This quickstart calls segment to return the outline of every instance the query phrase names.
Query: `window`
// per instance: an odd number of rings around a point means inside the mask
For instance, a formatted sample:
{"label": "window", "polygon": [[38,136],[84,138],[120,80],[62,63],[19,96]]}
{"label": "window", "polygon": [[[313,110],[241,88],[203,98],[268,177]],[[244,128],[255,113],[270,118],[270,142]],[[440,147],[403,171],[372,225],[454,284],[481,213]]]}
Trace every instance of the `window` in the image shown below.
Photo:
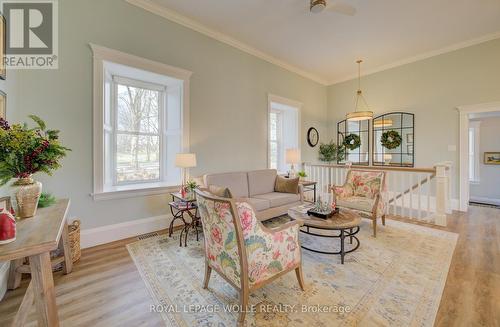
{"label": "window", "polygon": [[165,188],[179,185],[181,181],[181,173],[179,168],[175,167],[175,154],[188,151],[187,99],[190,73],[165,65],[97,46],[92,46],[94,55],[94,199],[101,199],[163,193]]}
{"label": "window", "polygon": [[268,166],[283,173],[290,169],[289,165],[286,164],[285,155],[286,149],[299,148],[299,116],[301,104],[294,101],[279,97],[270,95],[269,98],[269,102],[268,151]]}
{"label": "window", "polygon": [[480,160],[479,141],[480,121],[470,121],[468,137],[469,141],[469,181],[473,183],[479,183],[479,164]]}

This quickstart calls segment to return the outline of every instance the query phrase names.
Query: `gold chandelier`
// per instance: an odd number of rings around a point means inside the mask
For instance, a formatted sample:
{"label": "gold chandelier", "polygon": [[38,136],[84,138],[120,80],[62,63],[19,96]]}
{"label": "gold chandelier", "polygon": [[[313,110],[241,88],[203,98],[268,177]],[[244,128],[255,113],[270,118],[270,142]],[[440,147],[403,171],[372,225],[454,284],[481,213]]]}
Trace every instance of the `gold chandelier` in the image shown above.
{"label": "gold chandelier", "polygon": [[[347,113],[346,119],[350,121],[359,121],[368,120],[373,118],[373,112],[369,110],[367,103],[362,94],[361,86],[360,82],[361,80],[360,67],[363,60],[357,60],[356,62],[358,65],[358,87],[356,100],[355,111]],[[364,110],[360,110],[360,105],[364,105]]]}

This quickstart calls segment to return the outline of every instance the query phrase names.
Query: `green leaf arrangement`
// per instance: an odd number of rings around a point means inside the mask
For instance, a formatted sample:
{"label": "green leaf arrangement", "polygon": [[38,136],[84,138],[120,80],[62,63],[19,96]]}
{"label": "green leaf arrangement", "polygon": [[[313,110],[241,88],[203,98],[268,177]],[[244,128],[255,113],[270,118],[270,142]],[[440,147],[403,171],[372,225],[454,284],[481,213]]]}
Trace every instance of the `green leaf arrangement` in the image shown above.
{"label": "green leaf arrangement", "polygon": [[341,161],[345,158],[345,149],[342,145],[338,145],[332,141],[328,142],[330,143],[321,143],[319,147],[319,160],[322,161],[326,162]]}
{"label": "green leaf arrangement", "polygon": [[56,200],[55,196],[47,192],[42,192],[38,203],[38,208],[43,208],[48,207],[54,204],[55,204]]}
{"label": "green leaf arrangement", "polygon": [[402,139],[402,138],[398,131],[394,130],[390,130],[383,133],[380,141],[383,147],[387,149],[394,149],[401,145]]}
{"label": "green leaf arrangement", "polygon": [[350,134],[345,137],[343,145],[345,147],[350,150],[354,150],[360,147],[361,143],[361,140],[359,135],[355,134]]}
{"label": "green leaf arrangement", "polygon": [[0,185],[4,185],[13,178],[26,178],[37,172],[43,172],[50,175],[57,169],[61,167],[60,161],[71,150],[65,147],[59,142],[59,130],[48,130],[44,121],[40,117],[33,115],[28,116],[35,122],[36,126],[33,128],[29,128],[27,123],[10,125],[6,120],[0,118]]}

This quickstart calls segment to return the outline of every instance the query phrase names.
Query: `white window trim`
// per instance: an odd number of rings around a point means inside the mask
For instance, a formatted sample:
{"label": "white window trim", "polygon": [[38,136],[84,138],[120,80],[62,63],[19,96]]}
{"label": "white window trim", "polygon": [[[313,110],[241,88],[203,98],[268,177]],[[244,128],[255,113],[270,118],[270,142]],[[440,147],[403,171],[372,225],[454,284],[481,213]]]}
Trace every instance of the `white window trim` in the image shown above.
{"label": "white window trim", "polygon": [[103,129],[104,123],[104,61],[108,61],[143,70],[172,77],[183,81],[183,97],[182,102],[183,106],[182,121],[182,152],[189,152],[189,116],[189,91],[190,79],[192,72],[112,49],[90,43],[90,46],[93,53],[93,160],[93,191],[92,195],[95,200],[103,200],[160,194],[178,189],[178,186],[167,186],[161,183],[152,183],[136,184],[132,186],[126,185],[119,187],[112,191],[104,191],[104,133]]}
{"label": "white window trim", "polygon": [[267,137],[266,141],[267,145],[267,166],[269,169],[271,165],[270,146],[269,137],[270,139],[270,115],[272,111],[272,103],[274,102],[283,104],[287,105],[291,107],[297,108],[298,111],[297,116],[297,131],[298,139],[297,141],[299,152],[301,152],[302,131],[301,124],[301,115],[303,103],[283,97],[269,93],[268,96],[268,100],[267,123],[266,127],[267,133]]}
{"label": "white window trim", "polygon": [[469,124],[469,128],[472,128],[474,131],[474,178],[469,180],[470,185],[471,184],[479,184],[480,182],[480,156],[481,158],[480,151],[480,127],[481,121],[470,121]]}

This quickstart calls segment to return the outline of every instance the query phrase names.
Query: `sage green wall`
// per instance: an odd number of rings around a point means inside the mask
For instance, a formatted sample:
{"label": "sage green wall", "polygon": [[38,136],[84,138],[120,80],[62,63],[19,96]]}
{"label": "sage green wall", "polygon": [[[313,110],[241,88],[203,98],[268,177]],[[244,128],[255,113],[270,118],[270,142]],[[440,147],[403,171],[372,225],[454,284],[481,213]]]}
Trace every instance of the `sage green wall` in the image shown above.
{"label": "sage green wall", "polygon": [[[4,92],[7,96],[7,117],[6,117],[9,122],[13,122],[17,121],[19,117],[18,104],[19,87],[18,82],[19,71],[15,70],[13,71],[8,71],[5,80],[0,80],[0,90]],[[12,191],[9,184],[0,187],[0,197],[5,196],[11,195]]]}
{"label": "sage green wall", "polygon": [[[462,49],[363,77],[362,86],[366,100],[376,115],[397,110],[415,113],[415,142],[416,166],[422,167],[443,161],[453,161],[454,167],[453,194],[456,198],[458,183],[458,152],[459,138],[457,106],[500,101],[500,39]],[[353,110],[357,83],[355,79],[328,87],[328,122],[332,134],[336,134],[336,123],[345,117],[346,112]],[[449,144],[457,147],[457,151],[448,151]]]}
{"label": "sage green wall", "polygon": [[61,197],[70,197],[72,201],[70,215],[81,217],[84,229],[158,215],[167,214],[167,195],[94,202],[90,196],[93,181],[92,162],[92,57],[89,42],[189,70],[193,72],[191,83],[191,135],[192,151],[197,154],[198,168],[193,170],[193,175],[200,173],[267,168],[267,94],[271,93],[304,103],[302,114],[302,151],[304,160],[314,160],[316,151],[306,146],[304,134],[309,126],[317,126],[322,136],[326,134],[326,87],[261,60],[222,43],[126,3],[122,0],[59,0],[59,69],[54,71],[22,71],[20,78],[22,95],[17,109],[21,118],[33,113],[45,118],[49,127],[61,129],[61,140],[73,150],[53,177],[38,176],[46,189]]}

